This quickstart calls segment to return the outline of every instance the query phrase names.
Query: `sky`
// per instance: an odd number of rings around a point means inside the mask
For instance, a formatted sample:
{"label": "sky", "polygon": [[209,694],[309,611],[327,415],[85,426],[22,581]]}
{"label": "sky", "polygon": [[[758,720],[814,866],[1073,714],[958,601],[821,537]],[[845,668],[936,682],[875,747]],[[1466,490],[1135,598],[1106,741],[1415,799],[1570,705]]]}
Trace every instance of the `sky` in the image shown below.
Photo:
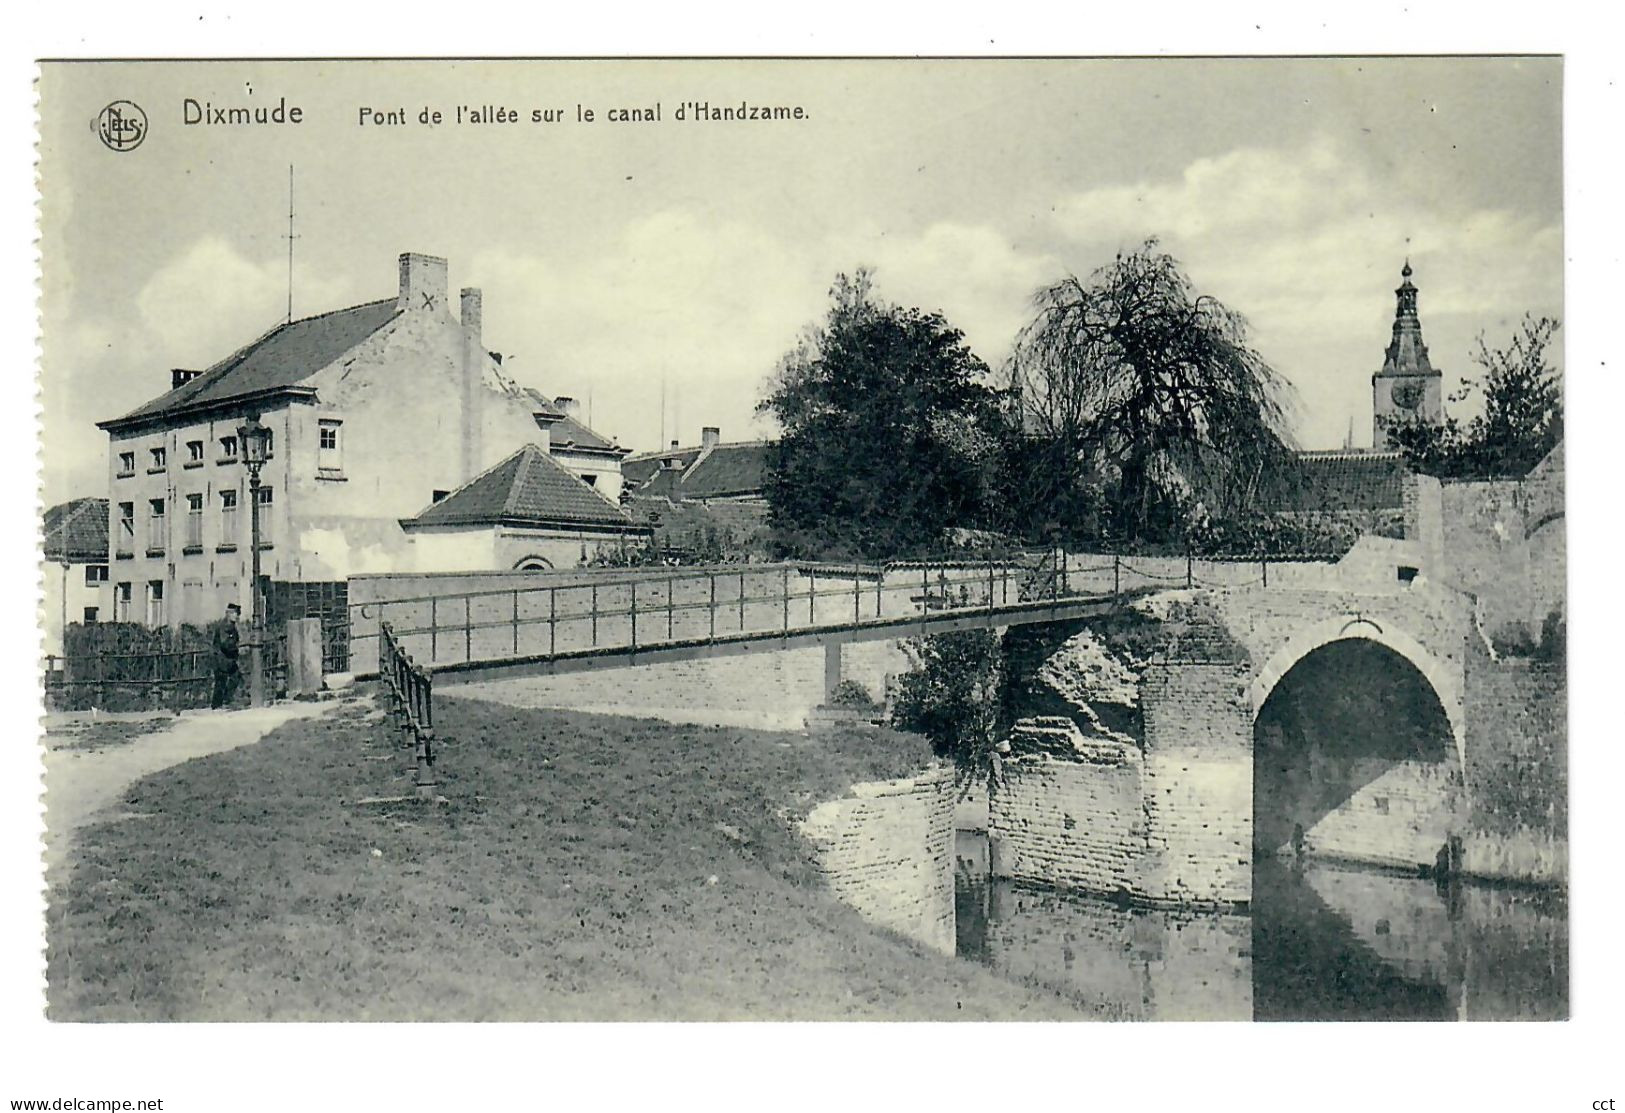
{"label": "sky", "polygon": [[[398,253],[415,250],[448,257],[453,285],[484,289],[485,340],[520,382],[591,404],[593,426],[635,449],[698,441],[701,425],[717,425],[728,440],[771,434],[754,407],[778,359],[824,311],[835,274],[868,265],[885,300],[942,312],[990,366],[1000,366],[1038,288],[1069,273],[1083,276],[1155,235],[1197,286],[1247,317],[1255,348],[1297,388],[1296,440],[1310,449],[1370,443],[1370,375],[1382,365],[1402,263],[1414,266],[1425,339],[1450,392],[1469,373],[1476,336],[1504,344],[1526,312],[1563,317],[1562,69],[1557,59],[1261,59],[1257,60],[120,63],[44,65],[39,89],[45,501],[101,492],[107,439],[94,425],[165,391],[172,367],[205,368],[282,320],[287,302],[288,165],[296,166],[295,317],[394,295]],[[150,127],[140,147],[116,154],[97,141],[92,121],[114,99],[142,105]],[[300,106],[299,125],[186,125],[185,99],[217,107]],[[801,107],[803,120],[707,122],[674,119],[679,104],[693,102]],[[455,124],[457,106],[514,108],[519,123]],[[611,122],[609,110],[658,106],[660,123]],[[361,108],[401,111],[406,125],[358,124]],[[531,124],[531,109],[560,109],[560,122]],[[417,123],[424,108],[443,113],[438,127]]]}

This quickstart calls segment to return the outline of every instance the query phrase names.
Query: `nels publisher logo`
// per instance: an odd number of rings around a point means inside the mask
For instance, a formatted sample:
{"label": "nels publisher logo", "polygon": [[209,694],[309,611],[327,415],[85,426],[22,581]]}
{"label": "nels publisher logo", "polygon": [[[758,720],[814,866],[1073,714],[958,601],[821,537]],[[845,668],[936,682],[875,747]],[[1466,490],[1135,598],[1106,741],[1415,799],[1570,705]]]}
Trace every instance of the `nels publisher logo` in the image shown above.
{"label": "nels publisher logo", "polygon": [[135,103],[125,100],[118,100],[107,105],[97,116],[94,124],[96,133],[104,145],[116,152],[127,152],[141,145],[147,133],[148,121],[145,112]]}

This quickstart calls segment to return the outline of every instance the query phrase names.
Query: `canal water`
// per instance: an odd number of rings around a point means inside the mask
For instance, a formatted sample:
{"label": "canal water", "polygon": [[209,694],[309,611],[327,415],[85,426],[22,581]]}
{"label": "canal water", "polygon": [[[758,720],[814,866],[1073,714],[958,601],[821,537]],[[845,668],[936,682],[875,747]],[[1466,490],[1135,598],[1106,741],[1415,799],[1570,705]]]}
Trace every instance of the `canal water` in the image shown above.
{"label": "canal water", "polygon": [[1370,869],[1267,858],[1256,863],[1250,912],[1202,912],[1140,908],[991,878],[986,834],[960,831],[956,841],[957,952],[1017,981],[1049,989],[1101,1019],[1230,1020],[1561,1020],[1568,1015],[1567,906],[1562,893],[1451,883]]}

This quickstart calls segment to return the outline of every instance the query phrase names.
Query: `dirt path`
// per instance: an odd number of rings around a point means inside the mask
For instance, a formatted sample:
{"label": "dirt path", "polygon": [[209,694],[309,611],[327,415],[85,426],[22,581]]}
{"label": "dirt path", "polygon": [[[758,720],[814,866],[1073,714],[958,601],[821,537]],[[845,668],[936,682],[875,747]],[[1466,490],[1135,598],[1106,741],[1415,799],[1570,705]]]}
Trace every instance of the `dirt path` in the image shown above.
{"label": "dirt path", "polygon": [[285,703],[263,708],[234,711],[188,713],[139,738],[113,748],[90,751],[47,748],[44,756],[46,820],[45,861],[48,884],[67,856],[74,831],[119,798],[137,780],[171,766],[252,743],[284,723],[322,714],[336,705],[334,701],[315,703]]}

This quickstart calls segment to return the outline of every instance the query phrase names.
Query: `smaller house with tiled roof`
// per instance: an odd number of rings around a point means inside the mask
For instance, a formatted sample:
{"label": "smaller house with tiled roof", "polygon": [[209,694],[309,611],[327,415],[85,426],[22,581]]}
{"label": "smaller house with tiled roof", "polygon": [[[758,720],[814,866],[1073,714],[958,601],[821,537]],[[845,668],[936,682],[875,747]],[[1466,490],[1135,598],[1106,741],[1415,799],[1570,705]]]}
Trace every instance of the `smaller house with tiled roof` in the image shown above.
{"label": "smaller house with tiled roof", "polygon": [[629,490],[635,495],[678,502],[734,502],[765,503],[764,485],[772,444],[766,441],[722,442],[718,427],[705,427],[700,446],[681,447],[676,441],[664,452],[630,455],[621,466]]}
{"label": "smaller house with tiled roof", "polygon": [[44,591],[43,620],[45,650],[47,654],[61,653],[65,628],[73,622],[95,622],[110,619],[108,575],[108,500],[101,498],[79,498],[46,509],[43,518]]}
{"label": "smaller house with tiled roof", "polygon": [[528,444],[469,482],[399,524],[414,546],[413,569],[422,572],[509,570],[534,571],[574,567],[607,550],[645,546],[653,530],[635,520],[624,509],[537,444]]}

